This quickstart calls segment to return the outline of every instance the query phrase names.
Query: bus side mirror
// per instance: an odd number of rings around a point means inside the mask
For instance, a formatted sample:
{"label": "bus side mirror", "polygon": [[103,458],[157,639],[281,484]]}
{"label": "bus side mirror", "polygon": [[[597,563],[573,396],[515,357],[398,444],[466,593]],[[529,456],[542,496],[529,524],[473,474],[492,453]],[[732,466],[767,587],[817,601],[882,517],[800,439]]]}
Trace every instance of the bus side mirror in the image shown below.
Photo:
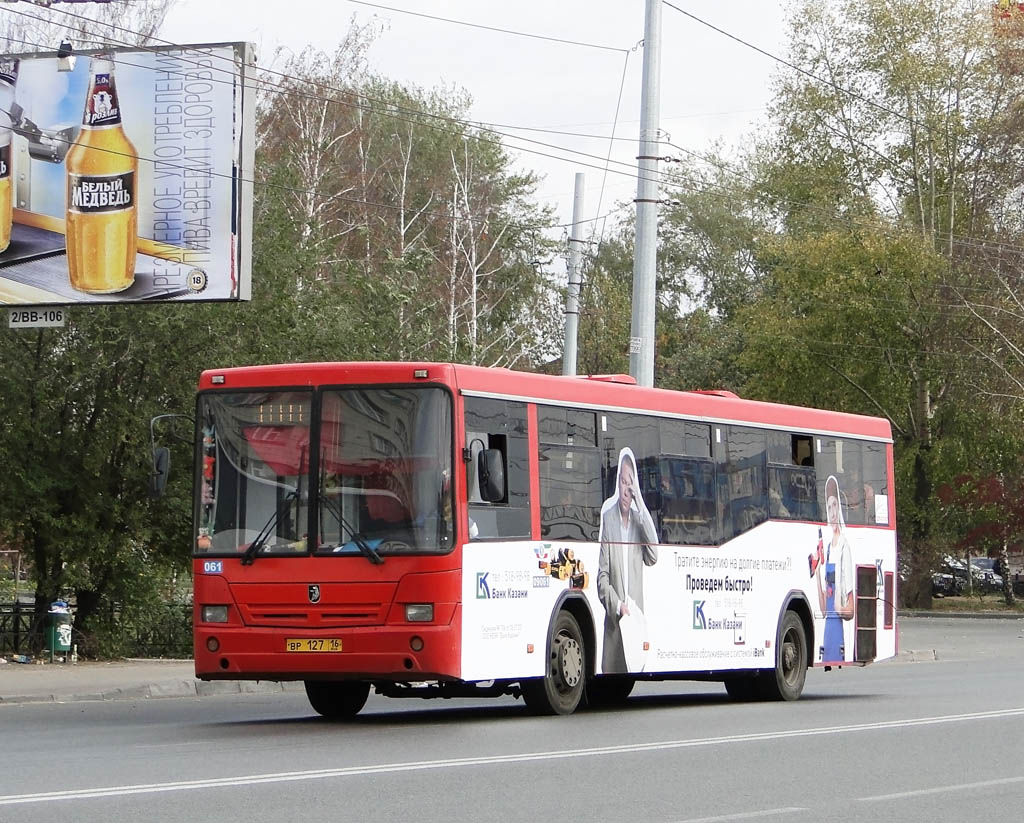
{"label": "bus side mirror", "polygon": [[162,414],[152,417],[150,423],[150,439],[152,454],[152,470],[150,476],[150,495],[154,498],[162,497],[165,493],[170,465],[170,453],[168,448],[156,446],[155,424],[160,420],[183,418],[192,421],[191,416],[178,414]]}
{"label": "bus side mirror", "polygon": [[484,449],[479,452],[477,472],[480,495],[485,502],[499,502],[505,499],[505,482],[502,452],[498,449]]}
{"label": "bus side mirror", "polygon": [[152,497],[157,498],[162,497],[165,492],[170,465],[170,453],[168,447],[154,447],[152,454],[153,463],[150,478],[150,492]]}

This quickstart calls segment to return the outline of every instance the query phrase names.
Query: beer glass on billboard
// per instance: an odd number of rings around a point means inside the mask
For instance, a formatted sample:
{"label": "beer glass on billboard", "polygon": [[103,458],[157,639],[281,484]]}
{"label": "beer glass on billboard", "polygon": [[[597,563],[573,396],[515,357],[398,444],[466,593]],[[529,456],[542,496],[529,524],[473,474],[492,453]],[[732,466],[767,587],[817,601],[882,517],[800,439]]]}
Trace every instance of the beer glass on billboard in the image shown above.
{"label": "beer glass on billboard", "polygon": [[10,243],[12,224],[12,125],[11,110],[14,100],[19,64],[19,60],[2,60],[0,64],[0,252],[6,250]]}
{"label": "beer glass on billboard", "polygon": [[111,59],[97,56],[91,60],[89,89],[86,98],[81,133],[66,157],[67,183],[66,242],[70,284],[82,292],[99,294],[119,292],[131,286],[134,281],[137,240],[137,210],[136,205],[138,158],[135,148],[124,132]]}

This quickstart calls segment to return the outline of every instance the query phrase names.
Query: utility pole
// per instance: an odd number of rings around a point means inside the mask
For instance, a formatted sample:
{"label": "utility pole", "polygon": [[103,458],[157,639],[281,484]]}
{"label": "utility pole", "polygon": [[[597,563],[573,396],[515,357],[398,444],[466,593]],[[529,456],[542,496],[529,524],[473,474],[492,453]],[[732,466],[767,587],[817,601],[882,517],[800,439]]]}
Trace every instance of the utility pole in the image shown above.
{"label": "utility pole", "polygon": [[575,178],[573,220],[569,242],[568,287],[565,315],[565,338],[563,354],[562,374],[572,376],[577,373],[577,350],[579,307],[579,297],[582,278],[581,261],[582,232],[581,225],[583,206],[584,184],[584,173],[576,173]]}
{"label": "utility pole", "polygon": [[630,350],[630,373],[641,386],[653,386],[656,290],[657,230],[658,209],[660,65],[662,0],[646,0],[642,82],[640,139],[639,144],[637,195]]}

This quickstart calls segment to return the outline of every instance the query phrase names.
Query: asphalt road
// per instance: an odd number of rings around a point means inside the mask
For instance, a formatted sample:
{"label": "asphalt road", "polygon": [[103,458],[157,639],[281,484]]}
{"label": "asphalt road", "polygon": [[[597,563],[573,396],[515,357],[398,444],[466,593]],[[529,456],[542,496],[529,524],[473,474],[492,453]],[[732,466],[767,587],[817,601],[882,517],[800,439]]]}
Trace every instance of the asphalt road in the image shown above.
{"label": "asphalt road", "polygon": [[398,701],[373,696],[355,723],[331,724],[313,715],[300,692],[0,706],[0,821],[247,821],[305,820],[455,822],[499,819],[502,823],[558,818],[681,823],[745,820],[828,821],[899,820],[903,823],[1019,818],[1024,798],[1024,621],[906,618],[901,621],[901,659],[861,669],[809,673],[804,699],[792,704],[732,704],[719,684],[669,683],[642,685],[622,710],[582,712],[567,718],[534,718],[516,701]]}

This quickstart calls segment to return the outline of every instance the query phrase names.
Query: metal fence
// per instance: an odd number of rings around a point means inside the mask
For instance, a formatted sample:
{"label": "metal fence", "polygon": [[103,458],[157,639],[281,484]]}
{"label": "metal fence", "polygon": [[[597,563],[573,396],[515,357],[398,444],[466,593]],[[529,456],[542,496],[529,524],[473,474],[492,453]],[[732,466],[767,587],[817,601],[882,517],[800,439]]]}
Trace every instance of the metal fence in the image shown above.
{"label": "metal fence", "polygon": [[[92,633],[84,636],[79,627],[73,626],[72,640],[82,651],[112,657],[162,657],[187,658],[192,656],[192,605],[175,603],[158,605],[129,617],[116,608],[96,620]],[[0,603],[0,656],[31,655],[40,653],[46,645],[47,614],[37,618],[32,604],[20,603]]]}
{"label": "metal fence", "polygon": [[192,639],[192,604],[162,604],[146,614],[144,618],[130,622],[126,627],[130,645],[129,657],[153,657],[190,658],[193,652]]}
{"label": "metal fence", "polygon": [[33,649],[41,648],[44,623],[35,619],[33,604],[15,603],[0,604],[0,656],[23,654],[31,654]]}

